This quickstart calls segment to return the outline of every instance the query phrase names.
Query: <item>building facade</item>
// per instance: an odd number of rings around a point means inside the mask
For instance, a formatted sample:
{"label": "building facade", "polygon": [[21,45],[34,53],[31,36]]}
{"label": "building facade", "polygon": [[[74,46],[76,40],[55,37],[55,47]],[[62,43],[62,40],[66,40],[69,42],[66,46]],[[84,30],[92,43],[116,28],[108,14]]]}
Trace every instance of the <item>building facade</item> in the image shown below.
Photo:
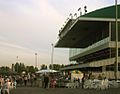
{"label": "building facade", "polygon": [[[61,70],[67,70],[78,69],[84,72],[91,72],[96,75],[99,75],[99,73],[104,73],[107,77],[111,79],[115,79],[114,73],[115,69],[116,55],[116,23],[115,16],[116,18],[115,6],[112,6],[108,7],[100,9],[94,11],[80,16],[75,19],[71,18],[61,30],[60,29],[59,35],[59,39],[57,43],[56,42],[56,47],[69,48],[70,48],[69,55],[69,59],[71,62],[75,60],[76,64],[72,66],[67,66]],[[120,78],[120,36],[120,14],[119,9],[120,11],[120,5],[118,5],[118,17],[117,21],[118,27],[118,66],[118,73],[117,73],[119,80]]]}

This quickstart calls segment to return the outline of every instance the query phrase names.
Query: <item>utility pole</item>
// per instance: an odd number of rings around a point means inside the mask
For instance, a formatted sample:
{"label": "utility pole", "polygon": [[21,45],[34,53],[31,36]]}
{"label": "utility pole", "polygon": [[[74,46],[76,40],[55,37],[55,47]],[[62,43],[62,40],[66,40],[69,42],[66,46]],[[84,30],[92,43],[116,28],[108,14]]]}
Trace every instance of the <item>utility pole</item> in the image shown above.
{"label": "utility pole", "polygon": [[37,53],[35,53],[35,66],[37,69]]}
{"label": "utility pole", "polygon": [[17,72],[18,74],[18,69],[19,65],[18,67],[19,63],[19,57],[17,55],[16,59],[17,59],[16,65],[17,63]]}
{"label": "utility pole", "polygon": [[54,46],[55,45],[51,44],[52,48],[51,57],[51,68],[53,71],[53,58],[54,50]]}

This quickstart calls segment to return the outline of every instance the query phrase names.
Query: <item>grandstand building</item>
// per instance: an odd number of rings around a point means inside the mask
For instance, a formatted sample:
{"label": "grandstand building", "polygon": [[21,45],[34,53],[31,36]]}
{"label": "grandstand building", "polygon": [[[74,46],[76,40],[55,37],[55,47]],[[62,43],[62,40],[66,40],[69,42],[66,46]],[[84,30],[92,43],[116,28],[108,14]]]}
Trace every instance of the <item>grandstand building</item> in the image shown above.
{"label": "grandstand building", "polygon": [[[59,35],[59,39],[56,44],[55,47],[70,48],[69,53],[69,58],[70,62],[75,61],[76,63],[75,65],[67,66],[61,69],[64,70],[71,70],[78,69],[85,72],[91,72],[96,75],[97,75],[100,73],[104,72],[107,77],[111,79],[114,79],[114,67],[116,52],[116,24],[115,19],[116,15],[115,10],[115,6],[110,6],[108,7],[107,7],[90,12],[80,16],[75,19],[71,18],[61,30],[60,29]],[[118,5],[118,78],[120,79],[120,37],[119,38],[120,34],[120,5]]]}

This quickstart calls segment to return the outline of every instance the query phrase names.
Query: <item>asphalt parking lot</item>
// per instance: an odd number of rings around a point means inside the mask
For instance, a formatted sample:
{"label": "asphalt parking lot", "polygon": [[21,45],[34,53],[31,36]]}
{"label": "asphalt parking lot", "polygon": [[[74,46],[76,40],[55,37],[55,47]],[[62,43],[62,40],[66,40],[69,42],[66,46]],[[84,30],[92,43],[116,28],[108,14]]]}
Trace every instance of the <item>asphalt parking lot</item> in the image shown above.
{"label": "asphalt parking lot", "polygon": [[16,89],[14,89],[10,91],[10,94],[120,94],[120,88],[114,88],[106,90],[102,90],[101,92],[101,90],[97,90],[91,89],[92,90],[87,89],[75,88],[53,88],[45,89],[37,87],[19,87]]}

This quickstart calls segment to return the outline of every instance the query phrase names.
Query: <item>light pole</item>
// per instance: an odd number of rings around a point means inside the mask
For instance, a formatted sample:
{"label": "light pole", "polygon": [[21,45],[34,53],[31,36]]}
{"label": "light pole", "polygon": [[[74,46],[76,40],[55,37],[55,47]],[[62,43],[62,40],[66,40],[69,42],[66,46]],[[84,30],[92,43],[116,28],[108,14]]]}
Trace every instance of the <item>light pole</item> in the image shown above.
{"label": "light pole", "polygon": [[87,12],[87,6],[84,6],[85,15]]}
{"label": "light pole", "polygon": [[80,17],[82,14],[81,7],[80,9],[79,7],[78,11],[80,11]]}
{"label": "light pole", "polygon": [[71,20],[72,18],[73,20],[73,16],[71,12],[69,15]]}
{"label": "light pole", "polygon": [[16,59],[17,59],[16,65],[17,63],[17,72],[18,74],[18,69],[19,61],[19,57],[17,55]]}
{"label": "light pole", "polygon": [[52,46],[51,58],[51,68],[53,71],[53,60],[54,50],[54,46],[52,42],[51,46]]}
{"label": "light pole", "polygon": [[19,57],[17,55],[16,60],[17,58],[17,64],[18,62]]}
{"label": "light pole", "polygon": [[75,18],[77,18],[77,13],[74,14]]}
{"label": "light pole", "polygon": [[37,53],[35,53],[35,66],[37,69]]}
{"label": "light pole", "polygon": [[119,79],[118,78],[118,13],[117,0],[115,0],[115,8],[116,6],[115,11],[116,17],[115,18],[116,30],[116,53],[115,66],[115,80]]}

